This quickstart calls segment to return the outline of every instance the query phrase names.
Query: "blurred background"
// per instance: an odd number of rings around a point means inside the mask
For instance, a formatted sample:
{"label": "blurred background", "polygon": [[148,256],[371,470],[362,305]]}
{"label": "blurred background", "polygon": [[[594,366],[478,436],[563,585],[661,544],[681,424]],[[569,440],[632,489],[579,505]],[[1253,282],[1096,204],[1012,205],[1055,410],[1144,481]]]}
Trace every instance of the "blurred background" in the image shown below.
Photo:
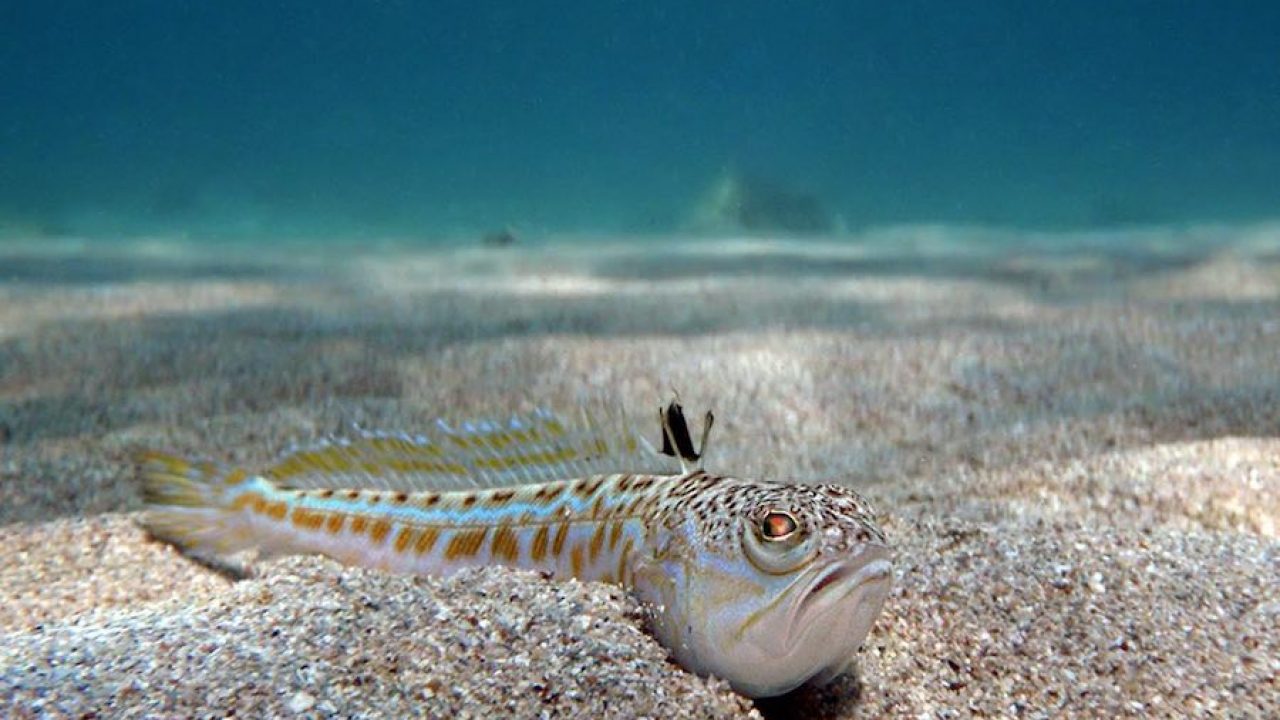
{"label": "blurred background", "polygon": [[1280,194],[1280,4],[1265,1],[1143,2],[1137,0],[952,3],[927,0],[691,3],[684,0],[557,2],[398,1],[210,2],[52,0],[4,3],[0,12],[0,234],[10,236],[468,239],[509,230],[517,236],[555,235],[774,232],[838,234],[886,224],[943,223],[1053,230],[1274,219]]}

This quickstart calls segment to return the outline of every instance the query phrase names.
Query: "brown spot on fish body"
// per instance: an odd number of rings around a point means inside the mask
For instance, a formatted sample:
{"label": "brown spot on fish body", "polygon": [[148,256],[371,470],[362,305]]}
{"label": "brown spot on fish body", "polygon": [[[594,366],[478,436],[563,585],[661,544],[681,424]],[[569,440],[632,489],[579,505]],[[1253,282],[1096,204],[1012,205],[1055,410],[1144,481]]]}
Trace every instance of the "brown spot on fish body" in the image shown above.
{"label": "brown spot on fish body", "polygon": [[588,555],[590,562],[594,563],[598,557],[603,548],[605,537],[606,523],[599,522],[590,542]]}
{"label": "brown spot on fish body", "polygon": [[441,495],[438,493],[429,493],[421,498],[420,505],[426,508],[432,507],[439,503],[441,499]]}
{"label": "brown spot on fish body", "polygon": [[575,544],[570,552],[571,576],[577,578],[582,578],[583,560],[583,548],[581,544]]}
{"label": "brown spot on fish body", "polygon": [[392,497],[393,502],[398,504],[402,504],[408,501],[409,497],[408,493],[404,492],[396,492]]}
{"label": "brown spot on fish body", "polygon": [[589,498],[597,492],[607,479],[606,477],[600,477],[592,478],[588,477],[579,481],[574,488],[574,495],[585,500]]}
{"label": "brown spot on fish body", "polygon": [[462,499],[461,503],[463,508],[470,508],[477,502],[478,498],[473,494],[468,494]]}
{"label": "brown spot on fish body", "polygon": [[630,567],[630,557],[633,546],[633,542],[632,538],[628,537],[625,542],[622,550],[619,555],[616,573],[619,582],[625,585],[630,585],[630,579],[629,575]]}
{"label": "brown spot on fish body", "polygon": [[631,507],[627,497],[618,498],[618,502],[614,503],[610,517],[624,519],[630,516],[629,513]]}
{"label": "brown spot on fish body", "polygon": [[307,529],[313,531],[318,531],[323,529],[327,520],[330,518],[331,513],[324,511],[312,511],[312,515],[308,518]]}
{"label": "brown spot on fish body", "polygon": [[492,506],[500,506],[504,505],[512,499],[515,495],[515,491],[511,490],[501,490],[499,491],[495,491],[488,497],[488,504]]}
{"label": "brown spot on fish body", "polygon": [[431,551],[437,540],[440,532],[439,528],[432,526],[423,527],[415,543],[414,550],[416,554],[421,555]]}
{"label": "brown spot on fish body", "polygon": [[382,498],[382,493],[374,491],[367,494],[367,503],[370,505],[376,505],[380,503]]}
{"label": "brown spot on fish body", "polygon": [[261,495],[255,491],[238,495],[230,504],[229,509],[234,512],[242,511],[251,506],[256,507],[256,502],[261,499]]}
{"label": "brown spot on fish body", "polygon": [[641,505],[640,512],[645,515],[652,513],[655,508],[661,503],[662,499],[658,496],[655,495],[650,497]]}
{"label": "brown spot on fish body", "polygon": [[637,495],[627,506],[625,514],[629,516],[634,516],[637,512],[640,505],[647,499],[642,495]]}
{"label": "brown spot on fish body", "polygon": [[234,469],[226,475],[223,482],[228,486],[232,486],[242,483],[248,476],[247,470],[239,469]]}
{"label": "brown spot on fish body", "polygon": [[622,520],[612,522],[609,535],[608,546],[609,550],[614,551],[621,537],[624,525]]}
{"label": "brown spot on fish body", "polygon": [[598,519],[602,517],[606,510],[605,503],[605,498],[603,494],[596,497],[596,499],[592,506],[590,517],[593,519]]}
{"label": "brown spot on fish body", "polygon": [[536,492],[534,497],[535,501],[544,504],[549,504],[559,497],[565,491],[566,483],[558,482],[553,484],[545,485]]}
{"label": "brown spot on fish body", "polygon": [[357,515],[352,518],[351,529],[352,533],[359,535],[364,533],[369,523],[368,517],[361,515]]}
{"label": "brown spot on fish body", "polygon": [[491,543],[491,553],[493,557],[513,564],[519,558],[519,542],[516,533],[508,527],[500,526],[494,531]]}
{"label": "brown spot on fish body", "polygon": [[316,497],[323,499],[328,499],[333,497],[335,491],[331,489],[323,489],[316,491]]}
{"label": "brown spot on fish body", "polygon": [[619,475],[615,482],[615,486],[619,492],[625,493],[629,488],[632,482],[632,476],[627,474]]}
{"label": "brown spot on fish body", "polygon": [[409,527],[404,527],[397,534],[394,544],[394,548],[397,553],[404,553],[408,548],[412,544],[416,541],[416,531]]}
{"label": "brown spot on fish body", "polygon": [[696,471],[679,479],[674,486],[669,489],[669,494],[675,498],[683,498],[694,494],[700,492],[702,486],[699,481],[703,475],[702,471]]}
{"label": "brown spot on fish body", "polygon": [[553,541],[552,550],[552,555],[558,558],[562,556],[564,545],[569,529],[569,521],[564,521],[558,527]]}
{"label": "brown spot on fish body", "polygon": [[530,550],[530,556],[533,562],[537,563],[542,562],[546,555],[549,536],[549,525],[544,524],[539,527],[534,536]]}
{"label": "brown spot on fish body", "polygon": [[326,530],[332,534],[338,534],[341,530],[345,521],[345,516],[340,513],[330,513],[326,522]]}
{"label": "brown spot on fish body", "polygon": [[[324,519],[324,514],[304,508],[298,507],[293,510],[292,517],[292,522],[295,527],[306,530],[314,530],[318,529],[323,525]],[[269,509],[269,514],[274,517],[277,510],[275,507]],[[279,511],[283,511],[283,503],[279,503],[280,506]]]}
{"label": "brown spot on fish body", "polygon": [[445,560],[451,560],[472,557],[478,552],[488,534],[489,528],[485,527],[481,527],[455,531],[448,544],[445,551]]}
{"label": "brown spot on fish body", "polygon": [[288,512],[287,504],[281,500],[276,502],[268,503],[265,507],[265,514],[275,520],[283,520]]}
{"label": "brown spot on fish body", "polygon": [[389,533],[391,529],[391,523],[384,519],[379,519],[374,521],[370,530],[370,537],[373,543],[377,544],[381,544]]}

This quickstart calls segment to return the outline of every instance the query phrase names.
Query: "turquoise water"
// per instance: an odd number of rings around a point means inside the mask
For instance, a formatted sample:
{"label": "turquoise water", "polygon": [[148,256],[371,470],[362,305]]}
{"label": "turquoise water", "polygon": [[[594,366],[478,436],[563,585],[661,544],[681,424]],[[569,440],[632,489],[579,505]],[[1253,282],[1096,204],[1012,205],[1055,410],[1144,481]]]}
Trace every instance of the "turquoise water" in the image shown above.
{"label": "turquoise water", "polygon": [[[973,224],[1052,229],[1267,220],[1280,205],[1280,3],[1238,1],[1194,3],[1117,1],[1015,2],[650,2],[269,2],[67,1],[6,3],[0,13],[0,234],[11,236],[468,239],[509,227],[520,237],[560,233],[663,234],[688,230],[843,233],[901,223]],[[760,212],[726,218],[719,190],[743,187]]]}

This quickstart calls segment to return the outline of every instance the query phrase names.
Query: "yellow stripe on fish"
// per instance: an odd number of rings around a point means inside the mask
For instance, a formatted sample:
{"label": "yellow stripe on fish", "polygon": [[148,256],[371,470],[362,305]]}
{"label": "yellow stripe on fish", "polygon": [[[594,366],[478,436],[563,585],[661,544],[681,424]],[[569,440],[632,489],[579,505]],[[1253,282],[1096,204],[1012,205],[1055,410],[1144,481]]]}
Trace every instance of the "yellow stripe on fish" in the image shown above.
{"label": "yellow stripe on fish", "polygon": [[[892,576],[888,546],[867,501],[846,487],[745,480],[687,468],[674,472],[589,472],[573,478],[562,473],[640,460],[640,448],[649,448],[648,465],[667,461],[616,419],[603,425],[588,413],[577,427],[546,413],[504,424],[479,423],[455,429],[442,424],[430,435],[370,433],[295,452],[258,474],[148,451],[138,457],[148,509],[146,523],[153,534],[197,555],[255,549],[267,554],[316,553],[350,564],[416,574],[447,575],[467,567],[499,565],[542,571],[554,577],[620,583],[652,609],[654,634],[689,671],[720,676],[742,693],[755,697],[782,694],[807,681],[825,681],[842,672],[867,634],[889,590]],[[677,404],[662,411],[664,449],[679,448],[681,465],[694,454]],[[521,477],[533,481],[488,488],[469,485]],[[364,479],[376,489],[339,486]]]}

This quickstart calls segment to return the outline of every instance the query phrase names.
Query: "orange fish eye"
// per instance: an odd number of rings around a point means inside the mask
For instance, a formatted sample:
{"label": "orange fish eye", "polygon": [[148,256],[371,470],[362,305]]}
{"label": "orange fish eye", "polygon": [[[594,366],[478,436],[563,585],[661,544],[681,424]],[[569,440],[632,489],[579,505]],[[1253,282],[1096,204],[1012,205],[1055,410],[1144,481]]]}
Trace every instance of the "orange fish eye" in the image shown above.
{"label": "orange fish eye", "polygon": [[798,523],[791,514],[775,510],[766,514],[760,523],[761,533],[765,539],[774,541],[787,539],[798,530]]}

